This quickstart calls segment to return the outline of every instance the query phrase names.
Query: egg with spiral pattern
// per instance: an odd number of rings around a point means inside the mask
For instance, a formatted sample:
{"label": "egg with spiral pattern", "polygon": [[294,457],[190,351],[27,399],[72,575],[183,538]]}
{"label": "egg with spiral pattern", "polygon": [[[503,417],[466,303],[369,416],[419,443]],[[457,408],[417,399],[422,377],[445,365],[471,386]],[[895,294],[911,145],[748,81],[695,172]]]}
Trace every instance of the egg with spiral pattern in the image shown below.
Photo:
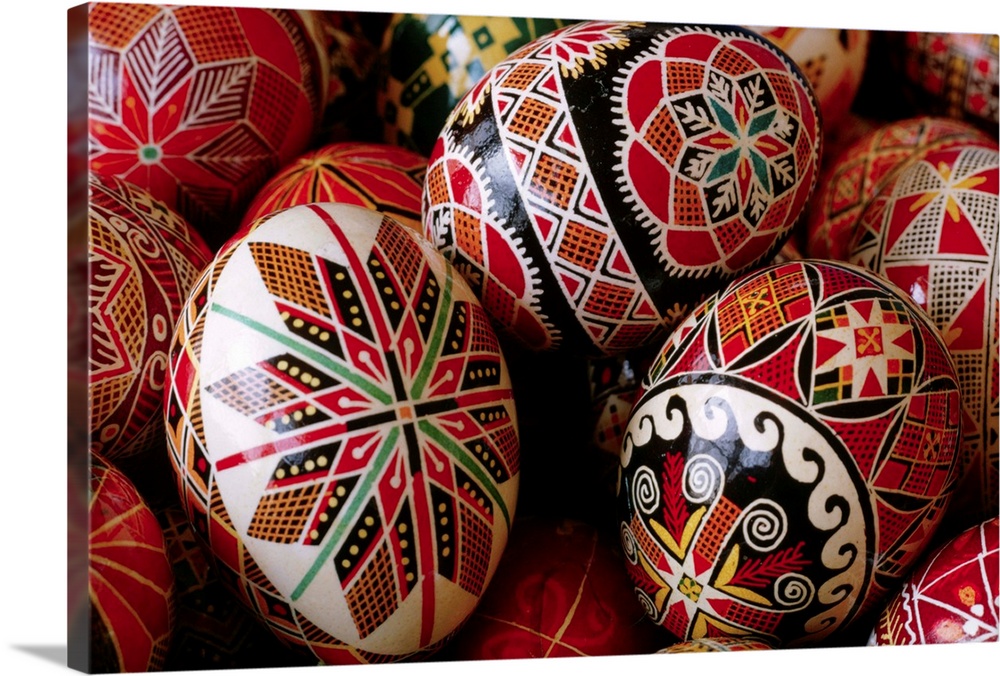
{"label": "egg with spiral pattern", "polygon": [[651,618],[680,641],[728,636],[756,637],[777,646],[805,646],[830,638],[876,607],[916,563],[941,523],[956,484],[961,405],[958,379],[945,345],[930,319],[897,287],[856,266],[812,259],[771,266],[742,277],[698,307],[667,340],[644,380],[624,434],[618,492],[621,538],[635,590]]}

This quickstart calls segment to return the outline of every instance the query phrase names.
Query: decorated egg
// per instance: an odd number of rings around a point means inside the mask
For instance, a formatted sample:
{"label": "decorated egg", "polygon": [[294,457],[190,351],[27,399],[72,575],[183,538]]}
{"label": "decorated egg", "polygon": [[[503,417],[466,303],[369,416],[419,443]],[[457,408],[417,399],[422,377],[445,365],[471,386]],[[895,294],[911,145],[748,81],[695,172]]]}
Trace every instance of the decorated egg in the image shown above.
{"label": "decorated egg", "polygon": [[382,122],[382,137],[385,142],[409,148],[424,156],[429,155],[449,115],[463,95],[473,87],[487,71],[526,43],[571,22],[557,19],[451,15],[393,14],[384,36],[380,51],[379,80],[376,107]]}
{"label": "decorated egg", "polygon": [[505,360],[484,311],[454,268],[416,232],[377,212],[351,204],[298,205],[261,219],[219,253],[191,292],[171,348],[169,395],[165,412],[170,455],[187,515],[221,567],[234,573],[241,597],[284,642],[296,645],[327,663],[390,661],[432,652],[468,617],[496,569],[513,518],[519,478],[519,445],[516,414]]}
{"label": "decorated egg", "polygon": [[774,647],[762,639],[752,637],[720,636],[713,638],[701,638],[678,642],[658,651],[661,654],[716,652],[735,652],[751,650],[768,650]]}
{"label": "decorated egg", "polygon": [[614,537],[583,521],[556,517],[529,517],[515,522],[508,545],[494,578],[475,611],[449,648],[449,657],[462,660],[566,657],[652,653],[660,642],[659,630],[646,619],[643,610],[630,590],[630,582],[625,572],[621,552]]}
{"label": "decorated egg", "polygon": [[754,635],[777,646],[799,647],[828,639],[873,608],[912,568],[939,526],[956,481],[961,405],[957,376],[937,329],[901,290],[862,268],[840,263],[806,260],[771,266],[739,279],[698,307],[670,336],[647,375],[624,435],[618,496],[621,539],[635,590],[651,618],[679,640]]}
{"label": "decorated egg", "polygon": [[868,53],[869,31],[860,30],[804,27],[748,26],[752,30],[770,40],[795,61],[809,80],[817,97],[822,115],[824,135],[828,134],[837,128],[846,117],[857,94],[863,77]]}
{"label": "decorated egg", "polygon": [[996,147],[996,140],[968,123],[941,117],[921,116],[883,124],[854,142],[823,167],[816,194],[810,204],[806,219],[806,254],[810,257],[846,261],[850,254],[850,244],[854,228],[863,210],[881,186],[903,167],[926,152],[942,148],[971,144]]}
{"label": "decorated egg", "polygon": [[1000,602],[997,595],[1000,582],[1000,517],[994,517],[960,533],[930,553],[910,575],[879,616],[878,621],[868,645],[897,645],[990,642],[996,642],[1000,633]]}
{"label": "decorated egg", "polygon": [[163,532],[153,512],[128,478],[99,455],[92,454],[90,475],[89,536],[89,594],[91,610],[88,670],[92,672],[142,672],[161,670],[170,643],[173,620],[174,575],[166,552]]}
{"label": "decorated egg", "polygon": [[181,213],[215,249],[233,233],[249,200],[271,175],[308,148],[322,116],[328,66],[312,13],[252,8],[93,3],[88,12],[90,52],[89,92],[90,169],[97,173],[116,176],[149,190],[155,197]]}
{"label": "decorated egg", "polygon": [[374,143],[343,142],[327,145],[304,154],[284,168],[267,182],[254,199],[243,218],[242,225],[247,226],[259,218],[279,209],[312,202],[332,202],[357,205],[378,211],[421,233],[421,195],[427,160],[416,153],[397,146]]}
{"label": "decorated egg", "polygon": [[162,405],[167,367],[167,354],[173,329],[191,286],[213,256],[203,240],[184,218],[142,189],[123,180],[91,174],[89,181],[89,332],[89,353],[90,449],[113,461],[142,453],[162,444]]}
{"label": "decorated egg", "polygon": [[926,112],[975,122],[996,133],[1000,103],[998,95],[998,79],[1000,75],[1000,59],[997,54],[1000,37],[996,34],[923,32],[906,32],[894,35],[901,73],[910,86],[910,92],[917,106]]}
{"label": "decorated egg", "polygon": [[425,233],[466,276],[496,324],[532,349],[618,355],[652,341],[685,316],[689,307],[749,266],[770,260],[785,240],[813,190],[820,154],[820,122],[810,85],[786,55],[760,36],[740,28],[590,21],[559,29],[525,46],[489,71],[457,106],[430,156],[422,209]]}
{"label": "decorated egg", "polygon": [[997,514],[1000,485],[998,478],[998,423],[1000,407],[996,385],[998,381],[998,329],[1000,261],[1000,186],[997,148],[959,147],[925,153],[920,160],[911,163],[880,189],[862,214],[855,230],[850,261],[869,268],[902,288],[926,311],[940,331],[954,361],[962,393],[963,417],[960,465],[961,483],[950,510],[966,526]]}
{"label": "decorated egg", "polygon": [[257,621],[257,617],[236,599],[220,577],[183,510],[173,503],[154,512],[162,528],[166,549],[174,574],[175,583],[173,632],[164,666],[165,671],[180,671],[210,668],[219,669],[313,666],[315,662],[279,642],[277,638]]}

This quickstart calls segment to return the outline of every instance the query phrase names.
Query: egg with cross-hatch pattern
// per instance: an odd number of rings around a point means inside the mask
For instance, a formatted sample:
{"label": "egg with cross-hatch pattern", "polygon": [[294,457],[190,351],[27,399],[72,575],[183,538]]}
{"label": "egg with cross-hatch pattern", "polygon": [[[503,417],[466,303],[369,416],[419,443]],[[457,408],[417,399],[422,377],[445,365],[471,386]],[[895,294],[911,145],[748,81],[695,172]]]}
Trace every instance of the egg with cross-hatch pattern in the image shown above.
{"label": "egg with cross-hatch pattern", "polygon": [[556,350],[594,355],[623,353],[660,339],[699,301],[748,268],[768,262],[788,238],[815,185],[822,144],[820,115],[810,83],[786,54],[756,33],[737,27],[589,21],[563,27],[529,43],[489,70],[456,106],[430,154],[422,210],[425,233],[462,272],[497,325],[535,351]]}
{"label": "egg with cross-hatch pattern", "polygon": [[259,219],[245,233],[226,244],[193,287],[173,338],[165,413],[170,456],[187,516],[240,596],[280,638],[327,663],[384,662],[424,656],[438,648],[470,614],[495,571],[513,519],[519,480],[519,439],[510,379],[496,336],[479,302],[454,268],[419,234],[377,211],[346,204],[312,203],[292,207]]}
{"label": "egg with cross-hatch pattern", "polygon": [[768,267],[739,279],[698,307],[668,339],[647,374],[625,431],[620,458],[618,523],[629,572],[649,616],[679,640],[753,635],[778,647],[816,644],[838,635],[895,589],[932,541],[957,484],[961,409],[958,379],[941,335],[926,314],[898,287],[857,266],[818,260],[802,260]]}

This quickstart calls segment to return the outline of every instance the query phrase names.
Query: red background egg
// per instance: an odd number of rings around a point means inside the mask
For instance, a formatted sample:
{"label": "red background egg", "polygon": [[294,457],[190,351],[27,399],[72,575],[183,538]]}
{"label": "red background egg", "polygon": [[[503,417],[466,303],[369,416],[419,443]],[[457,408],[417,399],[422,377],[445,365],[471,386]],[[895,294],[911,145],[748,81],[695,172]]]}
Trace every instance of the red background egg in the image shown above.
{"label": "red background egg", "polygon": [[565,657],[652,653],[663,640],[659,630],[648,620],[631,590],[621,553],[614,538],[583,521],[552,517],[529,517],[515,522],[510,540],[495,577],[476,610],[448,648],[448,657],[463,660]]}
{"label": "red background egg", "polygon": [[90,669],[94,672],[106,671],[135,672],[156,671],[163,667],[171,636],[173,621],[174,576],[166,550],[163,532],[153,512],[126,476],[98,456],[92,456],[91,469],[89,590],[91,609]]}
{"label": "red background egg", "polygon": [[1000,585],[1000,518],[993,518],[958,534],[931,553],[908,577],[903,585],[880,614],[870,640],[870,645],[901,645],[947,643],[992,642],[998,641],[998,589]]}
{"label": "red background egg", "polygon": [[268,213],[299,204],[314,202],[331,202],[356,205],[380,211],[418,232],[422,231],[420,216],[422,190],[427,160],[415,152],[392,145],[375,143],[343,142],[331,144],[304,154],[284,168],[263,186],[248,208],[242,222],[244,227]]}
{"label": "red background egg", "polygon": [[167,366],[166,354],[173,328],[190,287],[212,256],[204,241],[185,219],[143,189],[116,178],[90,175],[89,216],[89,346],[90,447],[112,461],[162,447],[162,403]]}
{"label": "red background egg", "polygon": [[214,250],[232,234],[248,201],[268,177],[307,148],[320,124],[326,92],[327,64],[316,18],[308,11],[199,6],[162,6],[116,3],[94,3],[89,9],[89,122],[91,171],[122,178],[144,188],[188,219]]}

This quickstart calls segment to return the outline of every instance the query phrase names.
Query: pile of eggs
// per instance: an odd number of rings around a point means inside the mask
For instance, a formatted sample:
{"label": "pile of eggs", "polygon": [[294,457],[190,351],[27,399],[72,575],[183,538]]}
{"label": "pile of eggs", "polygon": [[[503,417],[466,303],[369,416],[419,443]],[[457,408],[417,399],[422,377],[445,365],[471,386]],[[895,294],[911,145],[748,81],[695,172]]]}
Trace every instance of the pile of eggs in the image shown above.
{"label": "pile of eggs", "polygon": [[[87,310],[71,295],[69,325],[89,338],[70,385],[86,383],[90,508],[89,602],[71,605],[71,627],[83,627],[88,670],[126,671],[692,652],[997,640],[999,246],[996,38],[875,31],[93,3],[89,15],[89,163],[87,252],[70,261],[71,280],[89,276]],[[886,82],[901,94],[885,105]]]}

